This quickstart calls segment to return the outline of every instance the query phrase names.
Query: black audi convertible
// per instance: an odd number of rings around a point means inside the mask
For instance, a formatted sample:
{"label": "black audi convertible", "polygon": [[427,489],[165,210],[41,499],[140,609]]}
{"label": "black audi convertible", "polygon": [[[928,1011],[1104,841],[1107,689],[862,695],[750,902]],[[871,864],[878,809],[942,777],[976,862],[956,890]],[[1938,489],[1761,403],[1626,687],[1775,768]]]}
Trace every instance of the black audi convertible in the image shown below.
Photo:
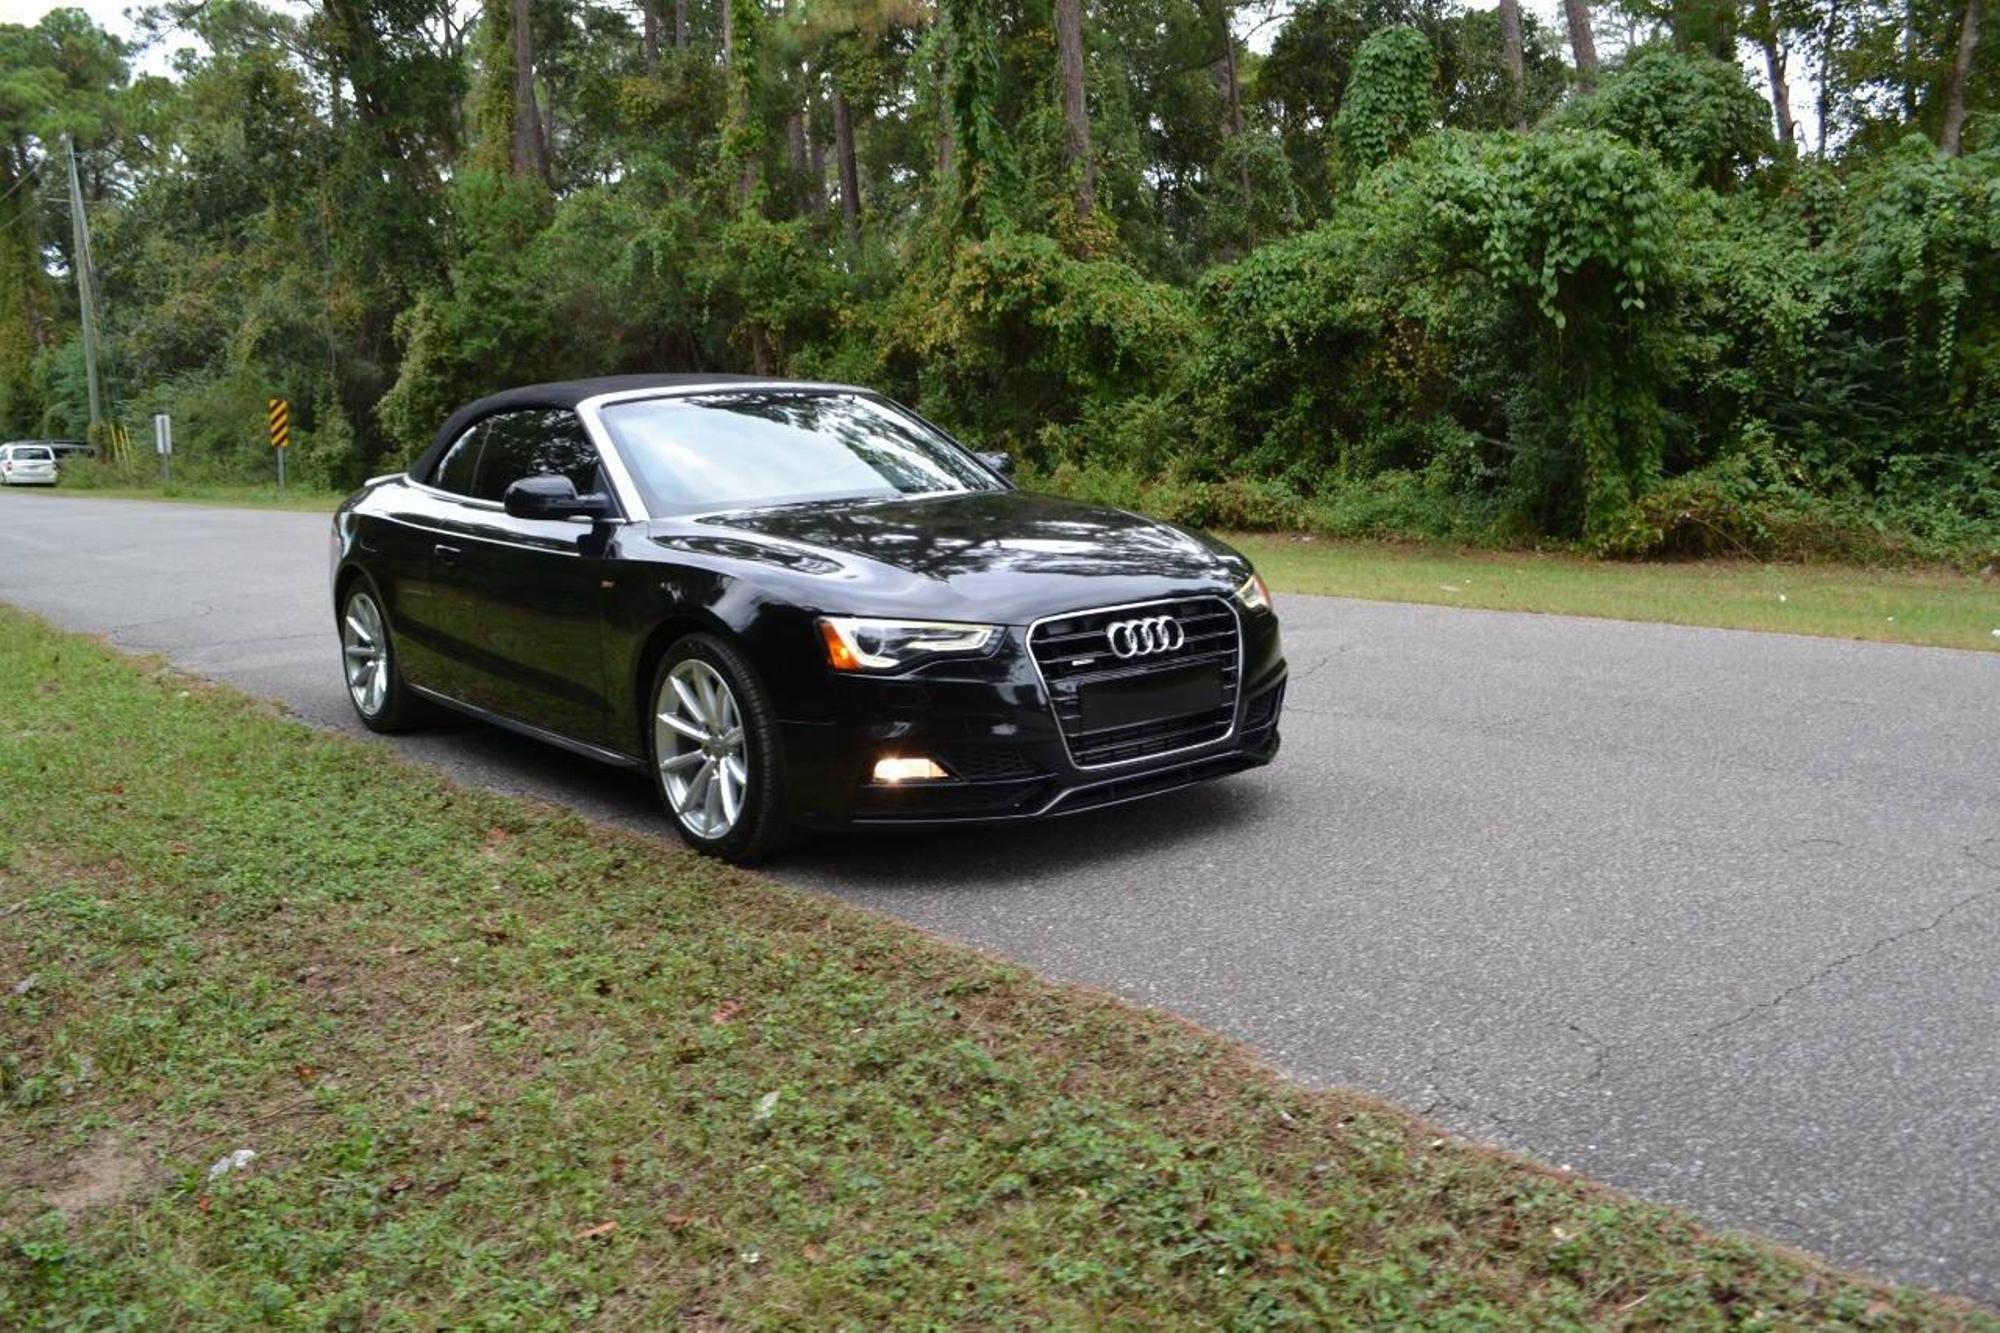
{"label": "black audi convertible", "polygon": [[332,531],[333,594],[348,692],[364,724],[379,731],[408,728],[438,706],[504,726],[598,760],[648,771],[683,837],[696,849],[737,861],[771,853],[796,829],[1023,820],[1115,804],[1267,763],[1275,754],[1286,669],[1269,595],[1246,559],[1216,539],[1127,512],[1023,493],[1010,484],[1006,456],[973,453],[910,411],[862,388],[717,375],[645,375],[536,385],[487,396],[456,412],[407,472],[373,479],[337,510]]}

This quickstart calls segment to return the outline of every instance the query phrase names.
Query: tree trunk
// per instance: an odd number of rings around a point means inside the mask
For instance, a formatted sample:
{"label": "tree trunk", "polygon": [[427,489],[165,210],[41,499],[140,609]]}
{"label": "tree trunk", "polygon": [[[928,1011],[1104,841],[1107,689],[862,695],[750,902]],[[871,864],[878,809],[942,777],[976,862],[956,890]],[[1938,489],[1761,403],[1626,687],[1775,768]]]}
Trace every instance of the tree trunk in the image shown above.
{"label": "tree trunk", "polygon": [[1967,113],[1967,97],[1974,56],[1979,41],[1983,0],[1966,0],[1958,49],[1947,83],[1944,111],[1940,134],[1940,148],[1948,156],[1957,157],[1962,150],[1962,136]]}
{"label": "tree trunk", "polygon": [[514,94],[511,166],[515,176],[537,175],[547,179],[548,170],[541,118],[537,109],[534,76],[534,52],[530,0],[512,0],[511,19],[512,50],[514,62]]}
{"label": "tree trunk", "polygon": [[954,143],[950,105],[951,91],[951,33],[945,30],[939,43],[936,64],[939,116],[940,122],[935,138],[936,168],[938,182],[951,179]]}
{"label": "tree trunk", "polygon": [[1503,67],[1507,82],[1510,123],[1517,129],[1526,129],[1525,69],[1521,10],[1519,0],[1499,0],[1498,14],[1501,34]]}
{"label": "tree trunk", "polygon": [[1251,192],[1251,183],[1248,156],[1242,152],[1243,129],[1240,75],[1234,47],[1234,37],[1228,0],[1219,5],[1222,46],[1222,69],[1230,135],[1239,148],[1238,181],[1243,200],[1247,203]]}
{"label": "tree trunk", "polygon": [[688,0],[675,0],[674,23],[674,47],[678,50],[685,50],[689,42],[689,25]]}
{"label": "tree trunk", "polygon": [[812,132],[808,125],[807,143],[808,155],[808,170],[806,204],[809,211],[815,214],[823,214],[827,209],[825,148],[823,135]]}
{"label": "tree trunk", "polygon": [[859,242],[860,206],[858,170],[852,121],[851,108],[843,92],[837,86],[833,92],[832,103],[836,154],[840,183],[840,199],[843,229],[848,245],[854,248]]}
{"label": "tree trunk", "polygon": [[721,0],[721,30],[723,61],[729,80],[728,122],[724,132],[724,152],[741,154],[742,164],[738,188],[739,204],[747,209],[755,199],[758,182],[758,163],[756,155],[749,146],[752,110],[750,100],[754,70],[747,74],[737,69],[734,0]]}
{"label": "tree trunk", "polygon": [[1787,76],[1787,55],[1780,41],[1778,28],[1770,0],[1757,0],[1752,17],[1756,27],[1756,36],[1765,61],[1778,137],[1781,144],[1789,146],[1796,142],[1796,125],[1790,103],[1790,91]]}
{"label": "tree trunk", "polygon": [[1821,156],[1825,155],[1829,140],[1829,130],[1834,94],[1834,54],[1839,15],[1838,0],[1829,0],[1821,38],[1816,106],[1817,116],[1817,149]]}
{"label": "tree trunk", "polygon": [[1914,0],[1904,0],[1904,12],[1901,45],[1902,66],[1900,77],[1902,88],[1901,102],[1905,121],[1912,123],[1918,118],[1919,87],[1924,81],[1919,71],[1919,25]]}
{"label": "tree trunk", "polygon": [[1095,209],[1095,169],[1086,96],[1085,61],[1080,0],[1054,0],[1054,20],[1065,127],[1066,150],[1076,181],[1075,209],[1079,218],[1088,217]]}
{"label": "tree trunk", "polygon": [[788,167],[799,204],[804,209],[809,193],[807,175],[809,168],[809,156],[806,139],[806,127],[804,113],[795,109],[786,116],[786,135]]}
{"label": "tree trunk", "polygon": [[1766,36],[1762,41],[1779,142],[1784,145],[1793,145],[1796,140],[1796,125],[1790,105],[1790,92],[1786,72],[1787,57],[1775,37]]}
{"label": "tree trunk", "polygon": [[642,0],[643,25],[643,49],[645,70],[649,76],[658,76],[660,60],[660,18],[657,0]]}
{"label": "tree trunk", "polygon": [[1588,0],[1563,0],[1579,85],[1586,90],[1594,88],[1599,70],[1598,56],[1595,46]]}

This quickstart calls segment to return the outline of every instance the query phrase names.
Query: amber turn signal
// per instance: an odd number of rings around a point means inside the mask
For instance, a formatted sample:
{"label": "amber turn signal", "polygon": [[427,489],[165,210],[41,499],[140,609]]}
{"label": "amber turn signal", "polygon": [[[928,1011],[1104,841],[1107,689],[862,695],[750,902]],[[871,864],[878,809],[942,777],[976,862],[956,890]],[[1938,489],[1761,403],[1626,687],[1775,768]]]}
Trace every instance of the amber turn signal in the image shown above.
{"label": "amber turn signal", "polygon": [[861,669],[861,664],[833,624],[821,619],[819,627],[830,666],[837,671],[856,671]]}

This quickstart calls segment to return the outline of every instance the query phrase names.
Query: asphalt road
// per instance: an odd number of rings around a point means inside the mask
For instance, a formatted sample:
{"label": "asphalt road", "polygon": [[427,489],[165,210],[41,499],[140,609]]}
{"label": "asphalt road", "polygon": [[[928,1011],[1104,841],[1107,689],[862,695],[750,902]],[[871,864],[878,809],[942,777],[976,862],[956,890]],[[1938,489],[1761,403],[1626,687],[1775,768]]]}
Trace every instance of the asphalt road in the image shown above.
{"label": "asphalt road", "polygon": [[[1293,674],[1278,764],[1210,787],[1029,829],[816,842],[772,873],[1244,1038],[1301,1081],[1374,1090],[1449,1127],[1884,1275],[2000,1301],[2000,655],[1293,596],[1279,598]],[[0,598],[285,704],[309,722],[357,733],[340,681],[326,588],[327,518],[315,515],[0,493]],[[397,749],[470,781],[565,802],[604,819],[669,836],[644,783],[490,729],[468,725],[396,740]]]}

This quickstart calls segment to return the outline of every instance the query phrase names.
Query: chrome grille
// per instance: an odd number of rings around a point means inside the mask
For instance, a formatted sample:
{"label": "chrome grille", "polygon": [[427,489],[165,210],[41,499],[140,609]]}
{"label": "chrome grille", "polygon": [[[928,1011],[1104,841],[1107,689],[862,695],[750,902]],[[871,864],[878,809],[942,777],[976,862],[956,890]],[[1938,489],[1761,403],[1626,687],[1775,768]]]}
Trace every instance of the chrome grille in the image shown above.
{"label": "chrome grille", "polygon": [[[1048,692],[1072,760],[1080,767],[1100,767],[1163,755],[1225,739],[1233,729],[1240,685],[1240,626],[1233,608],[1220,597],[1199,597],[1065,614],[1037,622],[1030,631],[1029,646]],[[1196,665],[1214,665],[1221,670],[1224,704],[1196,712],[1145,719],[1120,726],[1084,729],[1080,691],[1089,686],[1146,676]],[[1111,648],[1107,635],[1111,625],[1138,617],[1172,616],[1186,635],[1178,648],[1123,660]]]}

